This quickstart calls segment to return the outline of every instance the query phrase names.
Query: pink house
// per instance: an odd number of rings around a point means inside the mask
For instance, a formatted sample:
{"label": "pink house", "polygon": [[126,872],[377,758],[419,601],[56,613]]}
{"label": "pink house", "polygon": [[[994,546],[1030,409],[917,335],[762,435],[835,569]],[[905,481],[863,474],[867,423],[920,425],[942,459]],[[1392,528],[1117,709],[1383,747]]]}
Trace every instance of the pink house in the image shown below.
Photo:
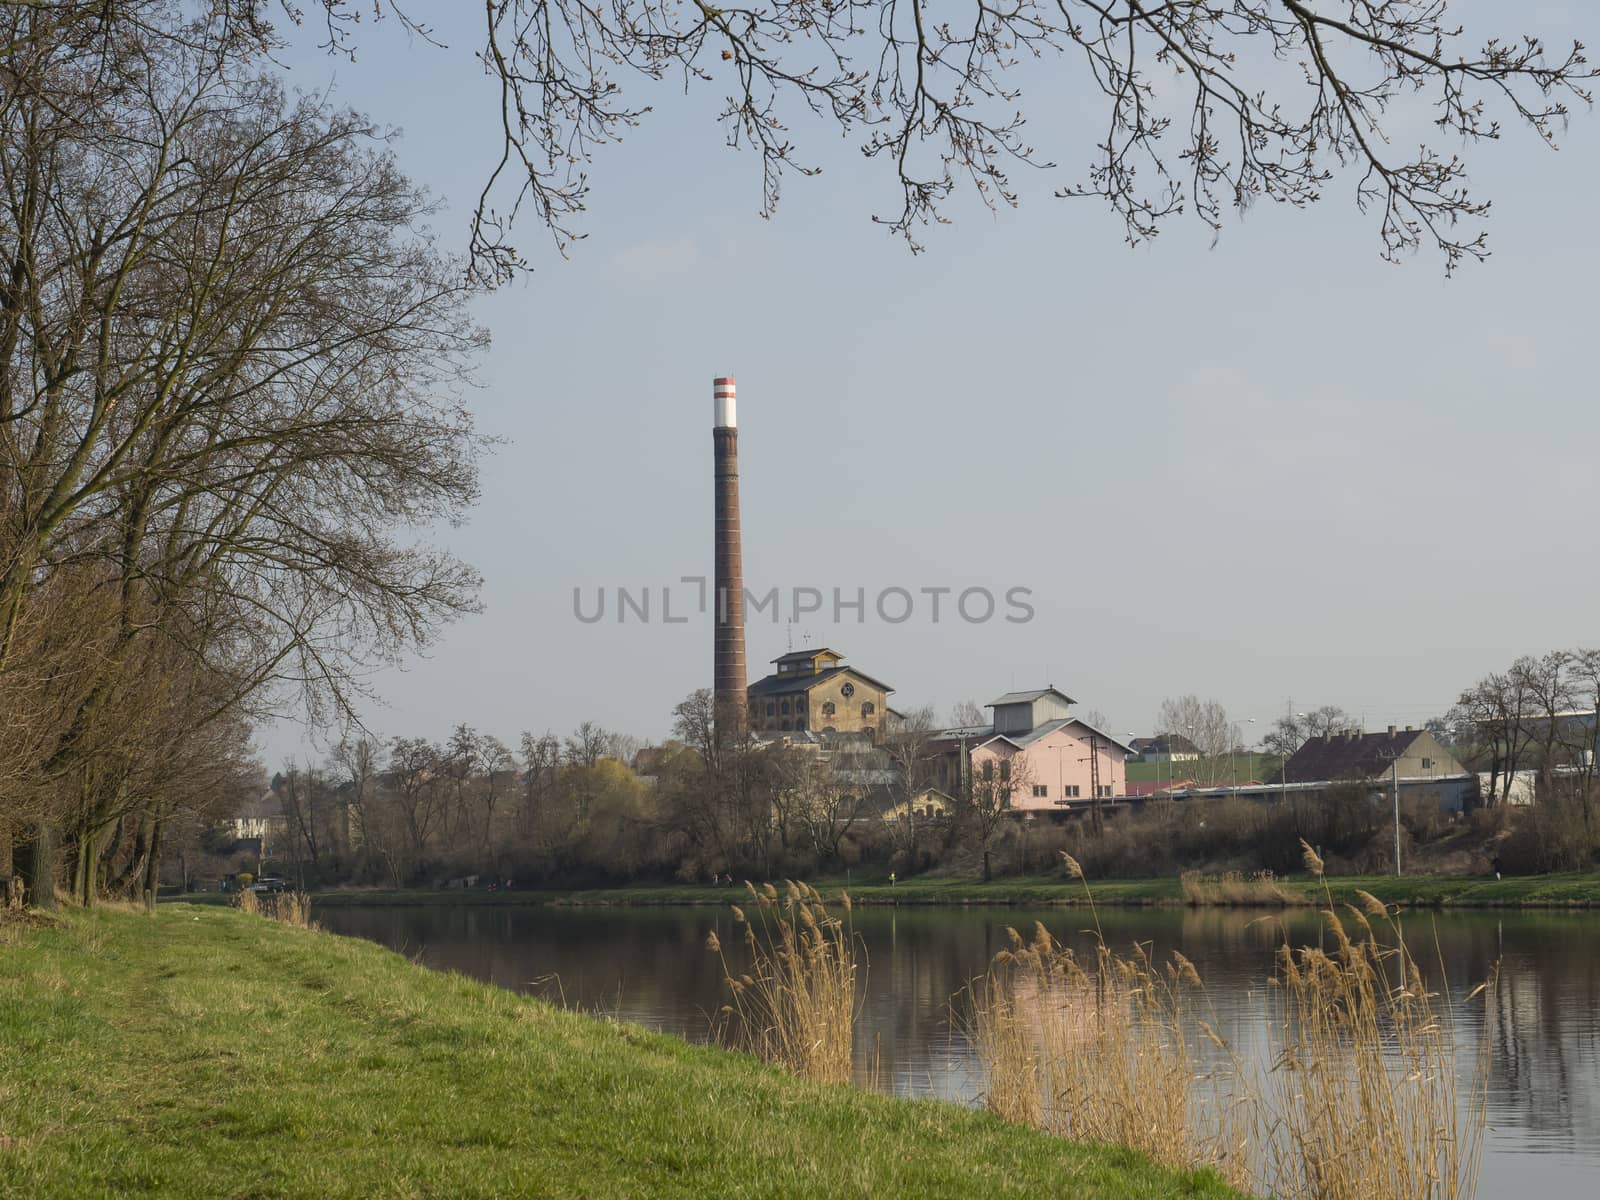
{"label": "pink house", "polygon": [[957,785],[960,757],[964,751],[975,777],[1015,780],[1009,807],[1020,812],[1061,812],[1090,807],[1097,793],[1102,800],[1125,796],[1127,744],[1070,714],[1072,699],[1051,686],[1034,691],[1007,693],[989,705],[995,717],[991,726],[945,731],[940,740],[949,755],[939,772],[946,788]]}

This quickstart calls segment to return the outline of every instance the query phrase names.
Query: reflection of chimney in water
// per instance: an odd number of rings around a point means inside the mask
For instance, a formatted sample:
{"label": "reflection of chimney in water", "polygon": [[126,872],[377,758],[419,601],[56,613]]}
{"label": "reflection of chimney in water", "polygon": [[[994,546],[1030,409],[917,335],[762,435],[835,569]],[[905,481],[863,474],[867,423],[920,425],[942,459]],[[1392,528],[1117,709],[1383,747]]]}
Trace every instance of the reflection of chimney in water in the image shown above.
{"label": "reflection of chimney in water", "polygon": [[713,609],[714,631],[714,698],[717,720],[740,728],[744,725],[746,702],[746,674],[743,606],[742,561],[738,480],[735,378],[727,376],[714,379],[714,445],[715,535]]}

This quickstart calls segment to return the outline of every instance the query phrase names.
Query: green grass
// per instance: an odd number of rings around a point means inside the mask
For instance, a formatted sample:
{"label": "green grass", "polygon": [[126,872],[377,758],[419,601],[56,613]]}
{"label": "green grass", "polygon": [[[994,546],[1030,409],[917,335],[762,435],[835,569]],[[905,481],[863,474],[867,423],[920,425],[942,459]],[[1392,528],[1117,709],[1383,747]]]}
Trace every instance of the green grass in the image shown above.
{"label": "green grass", "polygon": [[[1600,907],[1600,871],[1499,879],[1483,876],[1331,877],[1328,882],[1336,902],[1353,901],[1355,889],[1364,889],[1386,901],[1418,907],[1531,908]],[[324,908],[367,905],[441,905],[506,906],[555,904],[641,906],[660,905],[722,905],[740,902],[744,889],[698,885],[646,884],[572,891],[388,891],[367,889],[316,893],[313,903]],[[886,875],[807,880],[829,896],[846,889],[854,902],[865,905],[968,905],[1027,906],[1084,905],[1083,886],[1058,872],[1052,875],[998,879],[989,883],[962,877],[919,877],[889,885]],[[1178,879],[1092,880],[1095,903],[1104,907],[1172,906],[1184,903]],[[1312,902],[1322,899],[1322,885],[1308,875],[1282,879],[1286,887],[1302,891]],[[214,897],[194,898],[208,904]]]}
{"label": "green grass", "polygon": [[1190,778],[1209,780],[1214,777],[1220,785],[1230,784],[1236,778],[1240,784],[1251,780],[1269,783],[1278,777],[1281,760],[1276,755],[1256,754],[1241,754],[1230,760],[1225,757],[1216,762],[1182,761],[1177,763],[1129,761],[1126,765],[1126,777],[1129,782],[1158,782],[1165,783],[1174,778],[1180,782]]}
{"label": "green grass", "polygon": [[1163,1171],[1128,1151],[1067,1143],[955,1105],[898,1100],[846,1087],[805,1084],[748,1058],[577,1015],[454,975],[430,972],[370,943],[287,927],[225,909],[173,903],[151,917],[128,911],[79,912],[48,928],[0,926],[0,1193],[33,1197],[968,1197],[1230,1197],[1213,1174]]}

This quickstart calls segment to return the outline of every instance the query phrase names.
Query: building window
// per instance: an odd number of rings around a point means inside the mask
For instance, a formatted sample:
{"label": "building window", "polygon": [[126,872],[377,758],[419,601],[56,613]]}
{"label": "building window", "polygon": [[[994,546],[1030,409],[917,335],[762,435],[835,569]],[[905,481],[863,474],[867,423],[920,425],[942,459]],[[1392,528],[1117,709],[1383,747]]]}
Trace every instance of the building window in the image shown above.
{"label": "building window", "polygon": [[826,718],[833,717],[836,712],[836,707],[834,702],[830,700],[825,702],[822,707],[822,715]]}
{"label": "building window", "polygon": [[1100,785],[1098,795],[1103,798],[1109,798],[1112,794],[1112,787],[1109,785]]}
{"label": "building window", "polygon": [[994,776],[994,763],[992,759],[983,761],[982,779],[987,782],[993,781]]}
{"label": "building window", "polygon": [[861,714],[863,718],[869,718],[875,713],[875,706],[873,702],[868,701],[861,704]]}
{"label": "building window", "polygon": [[1078,798],[1080,795],[1080,785],[1066,785],[1063,790],[1066,797],[1071,798]]}
{"label": "building window", "polygon": [[1032,794],[1034,798],[1048,798],[1048,789],[1047,785],[1035,784],[1032,789]]}
{"label": "building window", "polygon": [[1429,757],[1423,757],[1421,760],[1421,766],[1423,770],[1429,770],[1433,769],[1433,760]]}
{"label": "building window", "polygon": [[790,711],[790,702],[786,699],[780,702],[780,714],[784,715],[788,715]]}
{"label": "building window", "polygon": [[1002,783],[1009,783],[1011,776],[1011,765],[1009,760],[1003,760],[1000,764],[1000,779]]}
{"label": "building window", "polygon": [[774,702],[768,700],[766,707],[766,715],[769,717],[776,715],[776,707]]}

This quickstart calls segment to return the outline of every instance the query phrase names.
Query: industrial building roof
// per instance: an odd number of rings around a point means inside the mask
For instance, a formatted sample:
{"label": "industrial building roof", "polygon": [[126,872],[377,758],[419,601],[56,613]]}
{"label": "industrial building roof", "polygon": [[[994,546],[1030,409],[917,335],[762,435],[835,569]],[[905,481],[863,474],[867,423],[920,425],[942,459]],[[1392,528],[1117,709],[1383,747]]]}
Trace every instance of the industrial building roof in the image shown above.
{"label": "industrial building roof", "polygon": [[995,707],[1014,704],[1031,703],[1048,695],[1053,695],[1058,697],[1067,704],[1077,703],[1072,698],[1052,687],[1027,691],[1019,691],[1006,693],[997,699],[988,703],[985,707]]}
{"label": "industrial building roof", "polygon": [[806,691],[840,674],[848,673],[890,694],[894,689],[853,667],[845,666],[833,666],[814,673],[769,675],[749,685],[747,691],[749,696],[765,696]]}

